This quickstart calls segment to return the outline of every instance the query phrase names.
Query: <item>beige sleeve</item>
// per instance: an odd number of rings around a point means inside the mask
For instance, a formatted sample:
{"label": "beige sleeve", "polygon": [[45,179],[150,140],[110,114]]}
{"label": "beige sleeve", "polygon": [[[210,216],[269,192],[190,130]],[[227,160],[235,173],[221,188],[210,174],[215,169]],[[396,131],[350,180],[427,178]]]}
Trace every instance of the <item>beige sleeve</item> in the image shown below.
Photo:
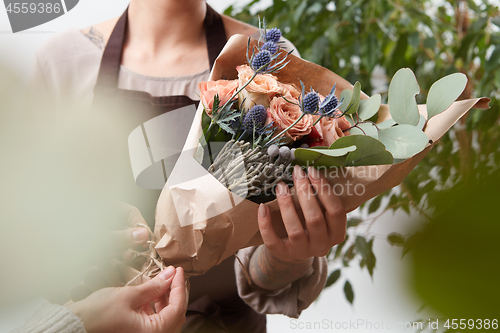
{"label": "beige sleeve", "polygon": [[27,319],[21,327],[19,327],[10,333],[86,333],[84,326],[79,317],[78,317],[68,308],[64,306],[49,303],[49,304],[44,305],[35,312],[34,315]]}
{"label": "beige sleeve", "polygon": [[261,314],[283,314],[289,317],[298,318],[302,311],[308,307],[319,295],[325,286],[328,270],[326,257],[315,257],[311,266],[304,276],[298,280],[281,289],[272,292],[261,289],[254,285],[250,286],[245,273],[249,271],[249,267],[250,259],[257,247],[250,247],[238,251],[236,254],[241,261],[242,265],[235,259],[235,267],[236,279],[239,296],[251,307],[257,312]]}

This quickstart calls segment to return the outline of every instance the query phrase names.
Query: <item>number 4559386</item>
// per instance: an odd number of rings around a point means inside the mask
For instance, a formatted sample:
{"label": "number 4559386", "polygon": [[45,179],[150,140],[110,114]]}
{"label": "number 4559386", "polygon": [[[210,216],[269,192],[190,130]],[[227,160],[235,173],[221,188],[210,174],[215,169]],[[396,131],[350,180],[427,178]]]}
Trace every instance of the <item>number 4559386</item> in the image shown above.
{"label": "number 4559386", "polygon": [[48,14],[53,13],[57,14],[61,12],[62,8],[60,3],[54,3],[56,4],[48,3],[9,3],[6,9],[7,13],[46,13]]}
{"label": "number 4559386", "polygon": [[465,320],[467,319],[449,319],[445,322],[444,327],[448,329],[463,329],[461,330],[470,329],[498,329],[498,319],[492,319],[494,320],[486,319],[482,320],[481,318],[476,320],[472,319]]}

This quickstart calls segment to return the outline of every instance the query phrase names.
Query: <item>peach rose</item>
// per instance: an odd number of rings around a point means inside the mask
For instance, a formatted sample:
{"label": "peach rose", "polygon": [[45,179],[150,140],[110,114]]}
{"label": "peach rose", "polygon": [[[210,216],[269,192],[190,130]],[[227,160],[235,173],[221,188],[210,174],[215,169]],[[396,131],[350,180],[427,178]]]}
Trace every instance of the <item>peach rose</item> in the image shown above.
{"label": "peach rose", "polygon": [[298,100],[300,93],[294,86],[289,84],[285,84],[279,83],[282,89],[282,95],[286,98],[290,100],[290,98],[292,98],[296,100]]}
{"label": "peach rose", "polygon": [[[295,122],[302,114],[299,106],[290,103],[281,97],[276,97],[271,100],[269,111],[271,120],[275,122],[275,125],[280,132],[285,129]],[[285,136],[290,138],[294,141],[310,133],[313,122],[313,117],[310,115],[305,115],[296,125],[286,132]]]}
{"label": "peach rose", "polygon": [[328,147],[335,141],[341,137],[349,135],[349,131],[343,132],[351,127],[351,126],[347,119],[344,117],[339,118],[335,118],[323,117],[320,122],[321,126],[320,125],[323,141],[323,145]]}
{"label": "peach rose", "polygon": [[[256,104],[260,104],[268,107],[271,99],[277,94],[281,94],[282,90],[275,76],[270,74],[258,74],[246,87],[239,95],[239,103],[241,108],[249,109]],[[238,73],[238,78],[240,87],[250,80],[254,73],[248,65],[236,66]],[[241,104],[245,101],[243,107]]]}
{"label": "peach rose", "polygon": [[201,93],[200,95],[202,103],[203,104],[208,115],[211,116],[212,112],[213,104],[215,95],[219,94],[220,106],[224,105],[234,93],[238,87],[238,80],[219,80],[217,81],[200,82],[198,85]]}

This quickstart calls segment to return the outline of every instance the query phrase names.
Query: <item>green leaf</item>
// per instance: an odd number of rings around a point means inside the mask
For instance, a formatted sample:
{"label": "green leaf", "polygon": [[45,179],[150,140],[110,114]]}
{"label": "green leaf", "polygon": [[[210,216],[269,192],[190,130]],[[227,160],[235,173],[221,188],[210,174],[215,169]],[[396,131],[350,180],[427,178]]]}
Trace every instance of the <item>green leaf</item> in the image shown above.
{"label": "green leaf", "polygon": [[349,102],[347,114],[353,114],[357,112],[360,104],[361,85],[358,80],[354,86],[350,102]]}
{"label": "green leaf", "polygon": [[500,16],[497,16],[491,20],[492,23],[499,27],[500,27]]}
{"label": "green leaf", "polygon": [[485,71],[490,71],[492,70],[500,64],[500,46],[496,46],[495,50],[493,52],[488,60],[485,64],[484,69],[485,67]]}
{"label": "green leaf", "polygon": [[343,247],[344,247],[347,242],[349,238],[349,236],[347,233],[346,236],[343,242],[337,245],[336,251],[335,252],[334,259],[337,259],[341,255]]}
{"label": "green leaf", "polygon": [[381,202],[381,196],[378,196],[372,200],[370,204],[368,209],[368,213],[370,214],[376,211],[380,208]]}
{"label": "green leaf", "polygon": [[390,113],[394,121],[400,124],[407,124],[415,126],[419,123],[419,114],[417,104],[415,97],[420,91],[420,88],[413,72],[408,68],[402,68],[396,72],[390,83],[388,94],[388,101]]}
{"label": "green leaf", "polygon": [[401,235],[397,233],[392,233],[387,236],[387,240],[391,246],[404,246],[405,244],[405,238]]}
{"label": "green leaf", "polygon": [[325,287],[326,288],[334,284],[339,278],[341,274],[341,273],[340,269],[337,269],[329,275],[326,282]]}
{"label": "green leaf", "polygon": [[326,167],[343,166],[345,165],[346,156],[349,152],[353,152],[357,149],[355,145],[350,145],[336,149],[330,149],[327,147],[319,147],[315,149],[309,148],[300,148],[296,149],[295,153],[295,157],[294,164],[305,166],[322,166]]}
{"label": "green leaf", "polygon": [[330,147],[330,149],[336,149],[348,147],[354,145],[357,149],[347,154],[345,161],[345,166],[354,166],[375,165],[392,164],[393,160],[392,156],[381,142],[369,136],[359,135],[351,135],[342,137],[335,141]]}
{"label": "green leaf", "polygon": [[424,40],[424,48],[430,49],[433,50],[435,48],[436,44],[436,39],[433,37],[429,37]]}
{"label": "green leaf", "polygon": [[429,140],[426,134],[414,126],[408,125],[398,125],[393,127],[379,130],[379,139],[385,146],[388,151],[392,154],[395,159],[406,159],[415,155],[424,149]]}
{"label": "green leaf", "polygon": [[356,123],[352,116],[352,115],[347,114],[343,117],[345,117],[345,119],[347,119],[351,126],[354,126]]}
{"label": "green leaf", "polygon": [[369,250],[368,244],[365,238],[361,236],[358,235],[355,240],[356,246],[358,251],[365,260],[367,259]]}
{"label": "green leaf", "polygon": [[380,123],[376,124],[379,129],[388,128],[392,127],[393,125],[398,124],[391,118],[387,120]]}
{"label": "green leaf", "polygon": [[447,109],[461,94],[465,88],[467,83],[467,75],[460,73],[455,73],[444,77],[434,83],[430,88],[427,99],[427,105],[428,119],[429,119]]}
{"label": "green leaf", "polygon": [[360,101],[359,109],[358,113],[359,117],[361,120],[365,120],[369,119],[375,115],[378,111],[380,107],[381,103],[381,95],[379,94],[375,94],[368,99],[364,99]]}
{"label": "green leaf", "polygon": [[347,221],[347,228],[359,226],[358,225],[363,222],[363,220],[355,218],[352,218]]}
{"label": "green leaf", "polygon": [[426,122],[426,118],[422,115],[420,113],[420,118],[419,122],[415,127],[421,131],[423,131],[423,129],[425,126]]}
{"label": "green leaf", "polygon": [[210,116],[207,115],[205,111],[202,114],[202,127],[204,130],[204,134],[208,128],[208,127],[210,124],[211,120]]}
{"label": "green leaf", "polygon": [[357,125],[357,126],[350,129],[349,132],[352,135],[365,135],[378,139],[378,131],[376,126],[372,123],[362,123]]}
{"label": "green leaf", "polygon": [[368,257],[366,258],[367,268],[369,272],[370,276],[374,277],[373,276],[374,269],[376,265],[376,258],[373,252],[373,246],[374,238],[372,238],[368,243]]}
{"label": "green leaf", "polygon": [[344,255],[343,260],[343,262],[344,266],[348,266],[348,263],[353,259],[356,254],[356,248],[355,244],[352,244],[349,248]]}
{"label": "green leaf", "polygon": [[353,93],[353,91],[349,89],[345,89],[341,92],[339,100],[343,100],[343,101],[339,108],[342,112],[345,112],[350,103]]}
{"label": "green leaf", "polygon": [[352,304],[354,299],[354,294],[353,289],[349,281],[346,281],[344,287],[344,293],[347,300]]}

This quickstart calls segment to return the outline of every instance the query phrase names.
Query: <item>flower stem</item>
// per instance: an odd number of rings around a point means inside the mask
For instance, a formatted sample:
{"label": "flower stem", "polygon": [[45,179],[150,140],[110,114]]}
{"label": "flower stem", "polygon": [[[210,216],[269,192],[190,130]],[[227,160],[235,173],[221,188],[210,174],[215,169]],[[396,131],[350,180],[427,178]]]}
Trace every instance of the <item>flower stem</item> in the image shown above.
{"label": "flower stem", "polygon": [[324,116],[322,114],[313,124],[312,126],[314,127]]}
{"label": "flower stem", "polygon": [[235,97],[244,89],[251,83],[258,74],[258,73],[255,72],[252,76],[243,86],[239,87],[231,97],[222,107],[222,108],[226,107],[229,102],[230,104],[230,101],[234,100]]}

